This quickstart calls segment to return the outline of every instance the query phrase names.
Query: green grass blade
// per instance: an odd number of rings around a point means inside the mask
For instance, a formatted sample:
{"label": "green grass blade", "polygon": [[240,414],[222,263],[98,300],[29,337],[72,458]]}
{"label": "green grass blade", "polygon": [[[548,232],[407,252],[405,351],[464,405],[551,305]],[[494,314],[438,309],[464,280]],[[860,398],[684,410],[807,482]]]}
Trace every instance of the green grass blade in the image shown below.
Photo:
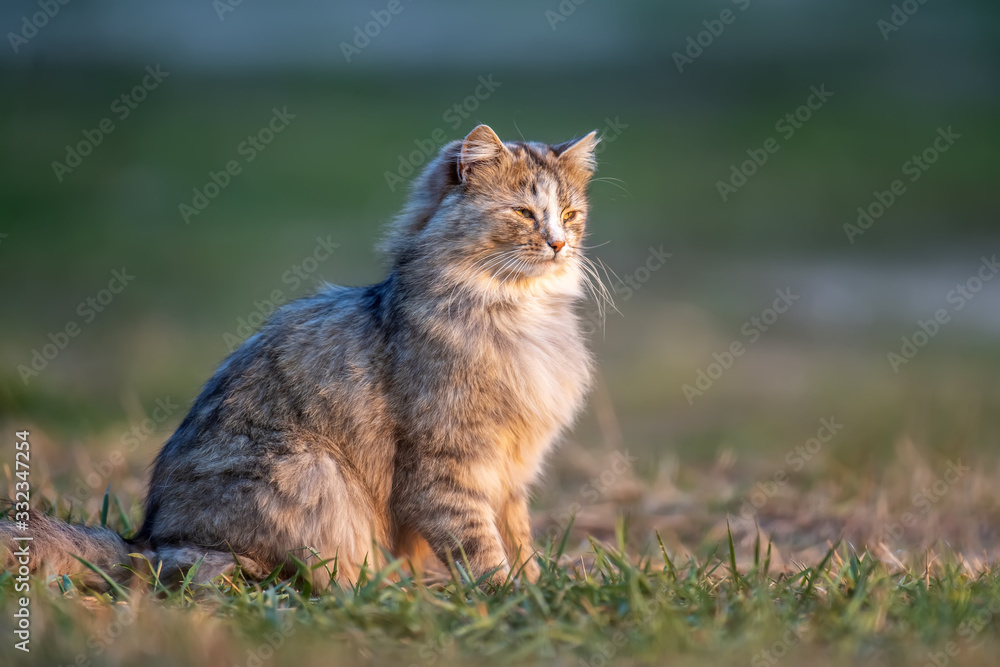
{"label": "green grass blade", "polygon": [[806,588],[800,597],[799,606],[804,605],[808,599],[814,586],[816,580],[821,574],[834,553],[840,541],[832,545],[818,566],[812,570],[812,576],[808,576]]}
{"label": "green grass blade", "polygon": [[119,515],[119,519],[122,525],[123,534],[130,535],[133,533],[134,527],[129,517],[117,495],[112,495]]}
{"label": "green grass blade", "polygon": [[100,515],[100,527],[107,527],[107,520],[110,503],[110,482],[103,497],[102,507]]}
{"label": "green grass blade", "polygon": [[677,582],[677,574],[676,569],[671,559],[668,554],[661,537],[658,531],[655,531],[655,533],[665,564],[667,570],[674,582]]}
{"label": "green grass blade", "polygon": [[729,565],[734,583],[738,589],[742,587],[744,583],[741,576],[738,571],[734,543],[728,518],[727,519],[727,529],[729,553]]}
{"label": "green grass blade", "polygon": [[99,575],[109,586],[115,594],[115,596],[124,600],[128,600],[129,598],[127,591],[103,570],[86,560],[75,555],[72,555],[86,567]]}
{"label": "green grass blade", "polygon": [[182,596],[189,592],[193,595],[193,591],[189,591],[189,587],[194,577],[201,565],[205,557],[202,557],[189,568],[183,579],[180,587],[180,591]]}
{"label": "green grass blade", "polygon": [[571,529],[575,521],[575,514],[572,514],[564,531],[557,551],[555,555],[555,561],[557,562],[565,552],[566,545],[567,545]]}

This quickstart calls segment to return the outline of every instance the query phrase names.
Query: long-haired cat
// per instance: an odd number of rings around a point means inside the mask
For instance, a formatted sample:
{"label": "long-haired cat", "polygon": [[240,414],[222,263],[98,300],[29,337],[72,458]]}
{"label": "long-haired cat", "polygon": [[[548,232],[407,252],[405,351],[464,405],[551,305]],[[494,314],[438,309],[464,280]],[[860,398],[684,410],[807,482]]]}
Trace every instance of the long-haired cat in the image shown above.
{"label": "long-haired cat", "polygon": [[[109,530],[71,526],[43,516],[33,516],[33,565],[51,573],[80,573],[91,585],[101,583],[70,554],[99,565],[120,581],[128,581],[131,552],[141,552],[168,574],[200,562],[199,577],[213,577],[239,564],[247,577],[262,577],[278,568],[293,572],[289,559],[334,559],[337,580],[352,581],[362,564],[378,565],[382,549],[396,557],[420,558],[428,549],[444,562],[469,562],[472,576],[495,584],[518,572],[532,580],[538,573],[531,542],[528,497],[549,449],[582,408],[592,366],[574,309],[584,292],[583,240],[588,211],[587,184],[595,168],[596,133],[558,145],[501,141],[488,126],[479,125],[463,140],[446,144],[413,185],[411,198],[383,243],[392,267],[385,281],[368,287],[334,287],[286,305],[219,367],[154,462],[142,529],[128,542]],[[7,546],[19,531],[4,522],[0,534]],[[328,568],[315,569],[316,584],[329,584]]]}

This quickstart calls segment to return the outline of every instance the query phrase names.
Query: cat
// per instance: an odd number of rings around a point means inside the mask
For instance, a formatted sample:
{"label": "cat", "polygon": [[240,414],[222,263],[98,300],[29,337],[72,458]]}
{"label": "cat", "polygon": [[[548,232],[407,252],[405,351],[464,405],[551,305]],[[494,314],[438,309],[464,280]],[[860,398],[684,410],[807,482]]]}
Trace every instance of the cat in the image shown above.
{"label": "cat", "polygon": [[[429,556],[469,568],[471,576],[494,588],[516,575],[533,581],[540,575],[531,540],[528,499],[552,445],[581,412],[593,366],[574,307],[585,297],[586,271],[583,242],[588,214],[587,185],[596,168],[597,132],[554,146],[531,142],[502,142],[490,127],[480,124],[463,139],[446,144],[413,184],[409,200],[381,244],[392,268],[384,282],[364,287],[333,287],[283,306],[218,368],[154,461],[142,528],[127,542],[110,530],[70,525],[33,513],[34,567],[49,573],[79,574],[85,583],[99,588],[101,580],[72,557],[74,553],[105,569],[117,582],[130,581],[131,553],[142,553],[166,577],[199,563],[198,576],[207,580],[239,566],[246,577],[260,580],[273,571],[295,572],[291,556],[303,562],[333,561],[312,571],[315,586],[354,581],[363,565],[384,565],[384,555],[417,561]],[[19,531],[4,522],[0,534],[7,546]]]}

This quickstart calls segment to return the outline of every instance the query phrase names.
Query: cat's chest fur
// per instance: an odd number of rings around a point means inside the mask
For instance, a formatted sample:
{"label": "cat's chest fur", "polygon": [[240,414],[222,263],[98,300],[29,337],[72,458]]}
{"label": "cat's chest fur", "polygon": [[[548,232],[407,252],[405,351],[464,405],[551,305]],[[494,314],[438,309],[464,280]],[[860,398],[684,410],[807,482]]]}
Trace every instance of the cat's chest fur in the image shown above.
{"label": "cat's chest fur", "polygon": [[545,456],[560,433],[571,424],[582,406],[590,379],[590,358],[578,329],[577,319],[568,306],[551,307],[543,301],[522,306],[508,318],[499,318],[472,337],[465,338],[467,367],[463,373],[467,385],[454,407],[459,411],[467,411],[474,422],[493,418],[492,430],[495,435],[496,461],[513,485],[530,484],[538,477]]}

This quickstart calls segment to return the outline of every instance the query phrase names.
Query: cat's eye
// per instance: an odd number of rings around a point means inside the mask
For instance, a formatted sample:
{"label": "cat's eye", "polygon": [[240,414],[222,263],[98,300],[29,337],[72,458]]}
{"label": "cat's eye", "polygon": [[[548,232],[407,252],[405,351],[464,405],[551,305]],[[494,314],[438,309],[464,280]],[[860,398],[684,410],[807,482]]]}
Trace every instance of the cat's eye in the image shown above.
{"label": "cat's eye", "polygon": [[568,210],[562,213],[562,221],[565,223],[569,222],[576,218],[577,214],[577,211],[572,210]]}
{"label": "cat's eye", "polygon": [[525,218],[530,219],[534,219],[534,215],[531,210],[523,207],[514,207],[513,209],[516,213]]}

